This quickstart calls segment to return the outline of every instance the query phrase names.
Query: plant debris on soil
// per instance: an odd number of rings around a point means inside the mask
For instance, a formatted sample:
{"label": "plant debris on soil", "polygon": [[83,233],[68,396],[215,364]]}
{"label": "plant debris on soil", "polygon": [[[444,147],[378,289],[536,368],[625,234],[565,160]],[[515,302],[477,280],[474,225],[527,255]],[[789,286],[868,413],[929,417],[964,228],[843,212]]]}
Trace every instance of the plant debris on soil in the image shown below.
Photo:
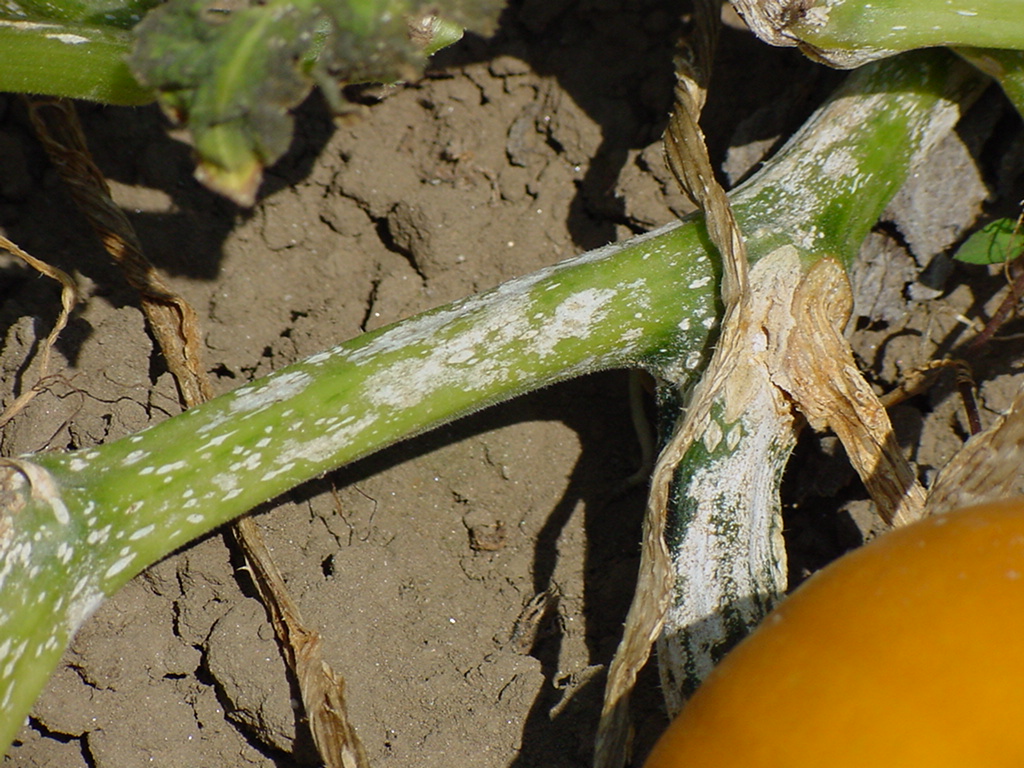
{"label": "plant debris on soil", "polygon": [[[661,158],[660,137],[671,102],[675,3],[661,0],[522,1],[511,4],[494,39],[469,38],[439,55],[425,80],[400,86],[349,89],[360,110],[336,124],[315,94],[300,108],[293,147],[268,174],[255,209],[240,210],[194,183],[188,147],[153,108],[80,107],[90,146],[155,265],[202,316],[207,367],[222,393],[357,334],[664,223],[689,210]],[[645,487],[628,483],[643,455],[631,423],[626,373],[613,372],[566,383],[498,406],[308,483],[254,513],[307,622],[323,634],[327,659],[346,681],[350,714],[374,765],[548,768],[589,765],[607,664],[618,642],[635,581]],[[13,767],[288,766],[316,764],[263,606],[219,533],[153,566],[105,604],[79,633],[4,763]],[[908,184],[864,247],[851,332],[864,368],[881,393],[936,357],[959,356],[999,304],[1006,277],[999,269],[956,264],[947,255],[979,221],[1016,213],[1024,191],[1024,136],[1019,118],[993,87]],[[2,431],[2,454],[75,448],[112,440],[180,412],[177,391],[148,334],[136,299],[74,209],[32,134],[21,102],[0,99],[0,228],[13,242],[76,277],[83,299],[57,344],[45,390]],[[842,76],[729,27],[722,39],[704,122],[713,159],[732,184],[744,177],[805,118]],[[868,498],[831,438],[807,435],[786,478],[787,532],[794,582],[874,534]],[[60,311],[59,287],[6,256],[0,263],[3,404],[35,383],[34,354]],[[892,411],[901,443],[926,480],[966,439],[967,425],[951,374],[945,374]],[[1013,320],[971,357],[984,424],[1005,406],[1021,383],[1020,321]],[[651,664],[635,703],[637,765],[666,723]]]}

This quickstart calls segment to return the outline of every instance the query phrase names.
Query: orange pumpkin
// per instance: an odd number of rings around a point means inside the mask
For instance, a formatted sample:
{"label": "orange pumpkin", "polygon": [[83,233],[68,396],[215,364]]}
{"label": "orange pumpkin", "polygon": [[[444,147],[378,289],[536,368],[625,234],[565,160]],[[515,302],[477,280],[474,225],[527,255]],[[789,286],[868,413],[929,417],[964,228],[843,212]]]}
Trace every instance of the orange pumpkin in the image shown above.
{"label": "orange pumpkin", "polygon": [[917,768],[1024,766],[1024,498],[939,515],[890,533],[844,556],[806,581],[714,670],[653,749],[645,768],[774,768]]}

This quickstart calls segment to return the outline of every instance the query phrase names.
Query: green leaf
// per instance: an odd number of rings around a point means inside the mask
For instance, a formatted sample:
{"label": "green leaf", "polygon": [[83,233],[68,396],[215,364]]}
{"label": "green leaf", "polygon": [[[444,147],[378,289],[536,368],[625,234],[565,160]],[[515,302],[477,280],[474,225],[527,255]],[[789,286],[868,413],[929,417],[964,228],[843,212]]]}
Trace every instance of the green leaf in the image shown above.
{"label": "green leaf", "polygon": [[425,19],[424,27],[428,27],[423,42],[423,51],[424,55],[430,56],[440,50],[457,42],[463,37],[464,31],[462,26],[447,19],[432,16]]}
{"label": "green leaf", "polygon": [[[426,13],[415,0],[271,0],[262,4],[240,0],[171,0],[150,13],[135,29],[137,43],[128,63],[138,79],[158,91],[161,104],[172,117],[189,125],[199,157],[198,178],[242,205],[253,204],[263,168],[275,161],[288,149],[293,125],[288,111],[304,99],[315,83],[324,86],[328,101],[336,105],[338,83],[385,82],[416,77],[425,63],[424,45],[411,40],[410,24],[421,26],[439,11],[458,24],[466,21],[485,29],[495,20],[503,0],[481,0],[432,4]],[[451,27],[441,24],[435,37]]]}
{"label": "green leaf", "polygon": [[991,222],[971,235],[957,250],[952,258],[965,263],[987,265],[1007,262],[1019,257],[1024,250],[1024,234],[1019,230],[1017,220],[1002,218]]}

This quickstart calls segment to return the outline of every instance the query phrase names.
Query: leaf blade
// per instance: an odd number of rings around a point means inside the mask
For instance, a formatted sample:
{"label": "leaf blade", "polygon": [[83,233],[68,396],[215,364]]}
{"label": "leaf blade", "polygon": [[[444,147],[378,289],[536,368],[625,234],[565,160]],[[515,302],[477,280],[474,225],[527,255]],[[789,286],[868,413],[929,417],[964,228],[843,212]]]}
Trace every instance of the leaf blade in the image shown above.
{"label": "leaf blade", "polygon": [[1017,220],[1006,218],[1002,218],[993,221],[971,234],[957,250],[953,256],[955,260],[970,264],[982,265],[999,264],[1014,260],[1024,252],[1024,234],[1020,230]]}

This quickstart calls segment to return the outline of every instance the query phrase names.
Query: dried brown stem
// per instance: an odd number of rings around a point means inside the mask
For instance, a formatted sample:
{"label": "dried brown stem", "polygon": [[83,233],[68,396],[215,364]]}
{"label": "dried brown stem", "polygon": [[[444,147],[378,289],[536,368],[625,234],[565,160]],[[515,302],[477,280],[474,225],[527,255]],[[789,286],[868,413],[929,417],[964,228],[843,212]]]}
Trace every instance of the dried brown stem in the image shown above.
{"label": "dried brown stem", "polygon": [[141,245],[126,215],[113,201],[105,179],[92,160],[72,102],[64,99],[38,98],[28,101],[30,116],[38,137],[68,188],[73,199],[129,282],[140,294],[143,310],[181,392],[184,403],[189,407],[212,398],[212,392],[202,364],[201,343],[196,314],[189,304],[169,288],[143,254]]}
{"label": "dried brown stem", "polygon": [[953,368],[955,377],[955,385],[963,403],[971,436],[981,432],[980,417],[974,393],[976,387],[971,369],[965,360],[957,359],[943,359],[932,361],[910,372],[897,387],[879,398],[881,405],[887,409],[906,400],[922,391],[931,384],[937,374],[944,369]]}
{"label": "dried brown stem", "polygon": [[849,458],[868,490],[885,522],[891,525],[905,525],[923,516],[925,493],[901,451],[884,407],[856,366],[850,345],[842,333],[842,325],[849,314],[852,304],[848,282],[842,268],[831,259],[822,259],[811,269],[794,298],[794,325],[775,361],[778,369],[772,372],[773,381],[792,397],[815,431],[831,428],[841,440]]}
{"label": "dried brown stem", "polygon": [[965,506],[992,501],[1020,491],[1021,468],[1024,463],[1024,387],[1022,387],[1006,412],[992,426],[969,439],[955,456],[942,468],[928,494],[928,513],[941,513]]}
{"label": "dried brown stem", "polygon": [[298,607],[292,599],[260,532],[251,517],[241,517],[233,527],[239,547],[249,564],[255,584],[266,607],[284,656],[298,681],[313,740],[327,768],[368,768],[369,762],[360,740],[348,720],[343,681],[322,658],[322,642],[320,634],[304,625]]}
{"label": "dried brown stem", "polygon": [[49,366],[52,350],[61,332],[66,326],[72,309],[77,302],[77,291],[73,279],[63,271],[36,258],[23,250],[5,237],[0,236],[0,247],[20,258],[36,271],[61,283],[61,298],[62,308],[53,327],[44,342],[39,356],[38,373],[34,384],[22,392],[0,416],[0,429],[22,410],[45,386],[49,371]]}
{"label": "dried brown stem", "polygon": [[[1024,268],[1019,267],[1009,284],[1007,292],[996,311],[986,324],[982,330],[970,343],[967,348],[968,354],[979,352],[1011,318],[1016,310],[1024,293]],[[1012,265],[1017,262],[1011,262],[1008,269],[1013,269]]]}

